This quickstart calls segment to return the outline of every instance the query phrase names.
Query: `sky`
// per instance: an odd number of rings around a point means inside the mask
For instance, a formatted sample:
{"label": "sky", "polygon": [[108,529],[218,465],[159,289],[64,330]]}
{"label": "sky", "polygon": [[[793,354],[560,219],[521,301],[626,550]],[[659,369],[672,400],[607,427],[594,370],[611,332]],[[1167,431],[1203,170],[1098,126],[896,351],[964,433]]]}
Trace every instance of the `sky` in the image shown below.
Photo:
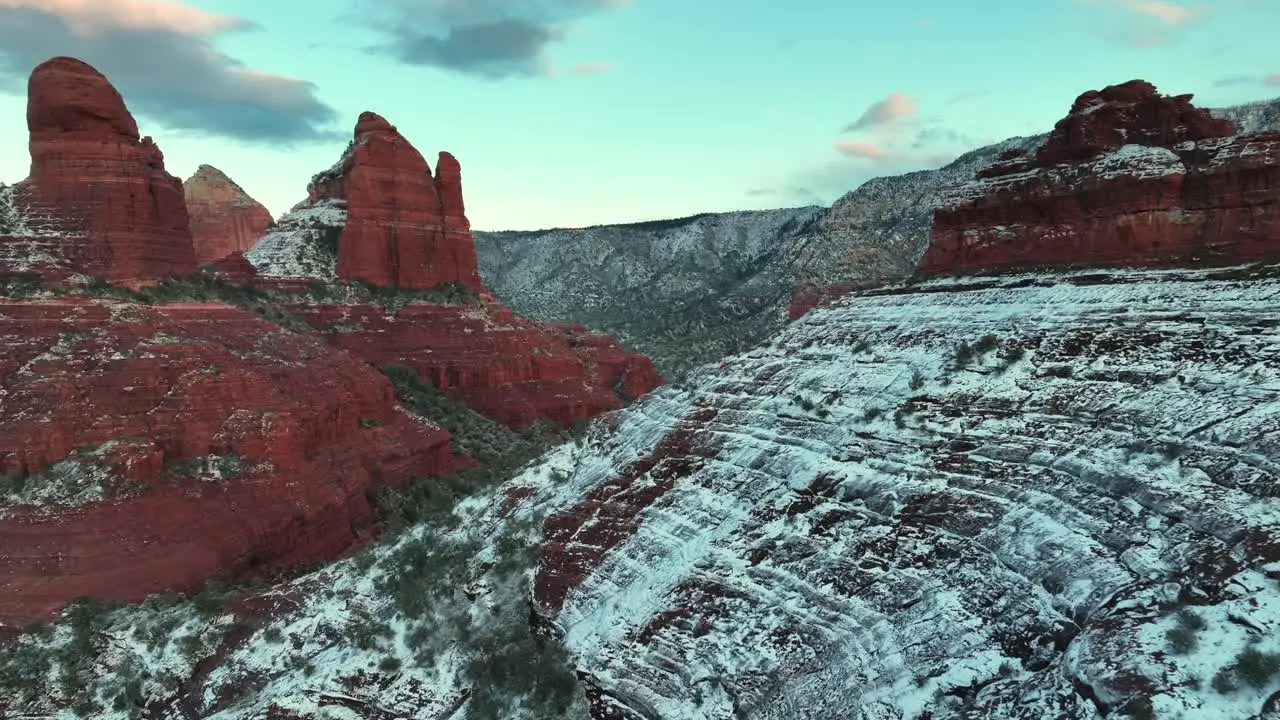
{"label": "sky", "polygon": [[829,203],[872,177],[940,166],[967,150],[1012,136],[1048,131],[1081,92],[1141,77],[1168,94],[1194,93],[1199,105],[1217,107],[1280,96],[1280,55],[1274,48],[1280,0],[863,0],[4,0],[0,0],[0,182],[15,182],[28,174],[25,84],[32,67],[50,57],[69,54],[95,65],[121,90],[143,133],[156,138],[172,174],[187,178],[202,162],[219,167],[278,216],[306,196],[306,182],[340,156],[360,112],[371,109],[389,119],[430,160],[447,149],[462,163],[467,214],[476,230],[532,229],[641,221],[710,212]]}

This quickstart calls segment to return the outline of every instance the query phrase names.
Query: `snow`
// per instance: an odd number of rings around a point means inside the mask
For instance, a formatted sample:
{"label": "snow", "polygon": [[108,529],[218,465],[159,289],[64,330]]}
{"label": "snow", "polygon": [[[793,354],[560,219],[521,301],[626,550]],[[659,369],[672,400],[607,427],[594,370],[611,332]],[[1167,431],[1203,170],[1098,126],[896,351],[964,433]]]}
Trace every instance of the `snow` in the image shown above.
{"label": "snow", "polygon": [[312,205],[295,210],[282,217],[245,255],[262,276],[309,278],[330,281],[336,277],[337,259],[335,252],[324,244],[325,235],[340,232],[346,221],[346,205],[342,200],[323,199]]}
{"label": "snow", "polygon": [[[1249,567],[1216,579],[1187,576],[1188,563],[1210,552],[1240,553],[1242,539],[1270,537],[1280,525],[1274,465],[1280,454],[1274,437],[1280,367],[1271,362],[1280,282],[1238,279],[1219,271],[1117,271],[1102,285],[1075,284],[1078,274],[946,279],[866,294],[806,315],[771,344],[693,373],[690,392],[661,390],[627,411],[548,503],[566,510],[593,487],[629,462],[701,405],[720,411],[699,435],[701,463],[641,515],[636,532],[595,566],[556,616],[571,650],[617,705],[663,718],[794,717],[796,707],[842,717],[958,716],[1097,718],[1099,710],[1070,684],[1078,680],[1114,706],[1132,699],[1135,672],[1161,716],[1248,718],[1280,681],[1223,695],[1183,687],[1190,674],[1208,678],[1234,660],[1251,637],[1263,653],[1278,650],[1270,632],[1280,587]],[[1165,635],[1173,616],[1153,609],[1168,582],[1205,593],[1207,628],[1198,648],[1169,671]],[[795,517],[765,519],[764,511],[789,506],[799,488],[822,473],[838,479],[838,492]],[[709,632],[671,623],[641,643],[636,632],[670,607],[713,618]],[[996,334],[1001,345],[956,369],[954,347]],[[889,414],[915,397],[925,405],[898,427]],[[725,589],[716,601],[687,594],[690,583]],[[696,678],[716,678],[724,693],[692,692]],[[839,398],[808,413],[792,399],[833,397]],[[969,704],[947,693],[975,683],[983,688]],[[1263,631],[1233,630],[1227,614],[1243,615]],[[1185,455],[1166,458],[1159,449],[1166,440],[1184,445]],[[1012,363],[1004,356],[1013,342],[1027,350]],[[1040,374],[1053,365],[1072,369],[1067,377]],[[945,449],[961,439],[974,447],[957,453]],[[802,647],[779,638],[806,636]],[[912,389],[913,369],[924,381]]]}

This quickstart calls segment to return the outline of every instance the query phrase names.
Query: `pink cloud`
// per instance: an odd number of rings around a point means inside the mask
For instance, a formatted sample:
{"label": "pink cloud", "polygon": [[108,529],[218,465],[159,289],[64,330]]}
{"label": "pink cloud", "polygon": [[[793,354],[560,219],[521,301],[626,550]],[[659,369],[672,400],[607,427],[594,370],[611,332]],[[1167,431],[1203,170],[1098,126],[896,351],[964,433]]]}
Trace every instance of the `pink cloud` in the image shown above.
{"label": "pink cloud", "polygon": [[887,158],[890,155],[884,149],[879,146],[869,142],[845,140],[836,140],[832,144],[838,151],[848,156],[865,159],[880,160]]}
{"label": "pink cloud", "polygon": [[60,16],[76,33],[84,35],[111,29],[150,30],[163,30],[193,35],[207,35],[225,30],[248,27],[252,24],[239,17],[213,13],[172,0],[0,0],[0,8],[27,8]]}
{"label": "pink cloud", "polygon": [[1179,4],[1157,0],[1127,0],[1126,7],[1133,12],[1154,18],[1169,26],[1177,26],[1186,24],[1195,18],[1195,12]]}
{"label": "pink cloud", "polygon": [[856,120],[845,128],[843,132],[847,132],[885,125],[913,117],[917,113],[918,103],[913,96],[900,92],[895,92],[868,107]]}
{"label": "pink cloud", "polygon": [[1275,85],[1280,86],[1280,73],[1275,73],[1268,76],[1264,78],[1264,83],[1268,85]]}

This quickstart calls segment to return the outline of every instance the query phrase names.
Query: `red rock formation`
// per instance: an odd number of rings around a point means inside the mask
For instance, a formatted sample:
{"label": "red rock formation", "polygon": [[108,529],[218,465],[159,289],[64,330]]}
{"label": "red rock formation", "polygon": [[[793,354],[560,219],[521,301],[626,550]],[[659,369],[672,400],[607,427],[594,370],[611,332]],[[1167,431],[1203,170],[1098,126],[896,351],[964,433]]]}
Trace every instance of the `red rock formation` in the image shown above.
{"label": "red rock formation", "polygon": [[1231,125],[1189,105],[1190,96],[1160,97],[1149,84],[1136,81],[1083,94],[1034,158],[1009,153],[967,185],[962,186],[935,212],[932,242],[918,269],[923,274],[1041,266],[1084,265],[1142,265],[1237,262],[1280,259],[1280,135],[1231,136]]}
{"label": "red rock formation", "polygon": [[413,303],[391,313],[376,305],[296,305],[290,309],[327,336],[331,342],[374,365],[403,364],[413,368],[437,388],[457,395],[475,410],[505,424],[520,427],[544,418],[565,426],[613,408],[662,384],[662,378],[647,357],[625,351],[612,338],[521,319],[501,305],[457,306]]}
{"label": "red rock formation", "polygon": [[1161,96],[1153,85],[1141,80],[1133,80],[1125,83],[1083,93],[1076,99],[1068,115],[1058,122],[1044,145],[1036,155],[1035,164],[1041,168],[1063,163],[1080,163],[1128,144],[1167,147],[1180,143],[1232,136],[1235,128],[1229,121],[1214,118],[1208,111],[1194,107],[1191,103],[1192,95]]}
{"label": "red rock formation", "polygon": [[238,283],[248,283],[254,281],[257,277],[257,270],[241,252],[235,251],[226,256],[212,262],[207,266],[216,274],[226,280]]}
{"label": "red rock formation", "polygon": [[21,200],[28,208],[28,219],[64,236],[59,249],[65,261],[78,270],[124,284],[142,284],[173,274],[194,272],[196,265],[181,183],[165,171],[162,153],[149,137],[140,138],[138,128],[120,96],[107,79],[90,66],[73,58],[57,57],[36,67],[29,80],[27,118],[30,135],[31,172],[20,190]]}
{"label": "red rock formation", "polygon": [[[68,299],[33,302],[0,302],[0,335],[8,339],[0,348],[0,472],[27,474],[27,503],[46,489],[66,494],[73,483],[47,475],[50,464],[71,458],[78,478],[102,492],[106,499],[76,506],[47,497],[41,505],[7,504],[0,516],[0,623],[42,618],[75,597],[88,595],[132,601],[167,588],[191,590],[210,577],[264,573],[333,558],[361,539],[373,521],[365,493],[372,487],[450,471],[449,433],[399,410],[388,381],[373,368],[309,335],[286,332],[241,310],[212,302],[156,306]],[[206,456],[230,458],[221,475],[200,471],[191,460]]]}
{"label": "red rock formation", "polygon": [[202,266],[238,252],[248,251],[273,222],[270,212],[221,171],[209,165],[200,165],[196,172],[183,183],[183,187],[197,263]]}
{"label": "red rock formation", "polygon": [[424,158],[389,122],[372,112],[361,113],[355,132],[354,146],[341,162],[341,179],[331,178],[313,184],[312,199],[337,194],[347,201],[348,218],[339,243],[338,276],[345,280],[363,280],[379,285],[423,289],[454,282],[477,290],[483,289],[477,269],[475,250],[463,209],[459,166],[452,156],[442,152],[438,172],[442,181],[439,188]]}

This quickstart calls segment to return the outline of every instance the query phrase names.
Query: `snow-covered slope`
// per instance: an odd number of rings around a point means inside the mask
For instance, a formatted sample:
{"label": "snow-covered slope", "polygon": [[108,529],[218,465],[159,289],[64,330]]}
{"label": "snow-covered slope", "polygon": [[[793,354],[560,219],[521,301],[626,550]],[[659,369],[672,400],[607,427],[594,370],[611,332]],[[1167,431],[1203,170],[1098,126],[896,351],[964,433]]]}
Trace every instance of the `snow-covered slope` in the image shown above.
{"label": "snow-covered slope", "polygon": [[1127,272],[1007,277],[970,285],[947,280],[869,294],[808,314],[765,347],[696,372],[688,392],[663,391],[617,418],[614,429],[544,502],[554,506],[534,593],[564,632],[568,648],[599,689],[598,703],[626,718],[1096,718],[1118,708],[1153,708],[1157,718],[1247,718],[1280,704],[1280,327],[1278,270],[1261,278],[1245,272]]}
{"label": "snow-covered slope", "polygon": [[[581,717],[648,720],[1041,718],[1264,718],[1280,709],[1280,267],[1193,270],[1080,272],[939,280],[866,292],[809,313],[764,346],[694,371],[685,389],[666,387],[595,424],[582,442],[560,446],[490,497],[465,501],[445,523],[427,522],[392,542],[259,597],[237,617],[193,617],[191,607],[123,609],[88,627],[101,634],[94,689],[129,681],[115,669],[145,663],[157,674],[136,680],[161,719]],[[567,653],[524,632],[532,593],[538,626],[560,638]],[[39,641],[65,648],[77,627],[63,625]],[[577,691],[564,663],[583,674]]]}

